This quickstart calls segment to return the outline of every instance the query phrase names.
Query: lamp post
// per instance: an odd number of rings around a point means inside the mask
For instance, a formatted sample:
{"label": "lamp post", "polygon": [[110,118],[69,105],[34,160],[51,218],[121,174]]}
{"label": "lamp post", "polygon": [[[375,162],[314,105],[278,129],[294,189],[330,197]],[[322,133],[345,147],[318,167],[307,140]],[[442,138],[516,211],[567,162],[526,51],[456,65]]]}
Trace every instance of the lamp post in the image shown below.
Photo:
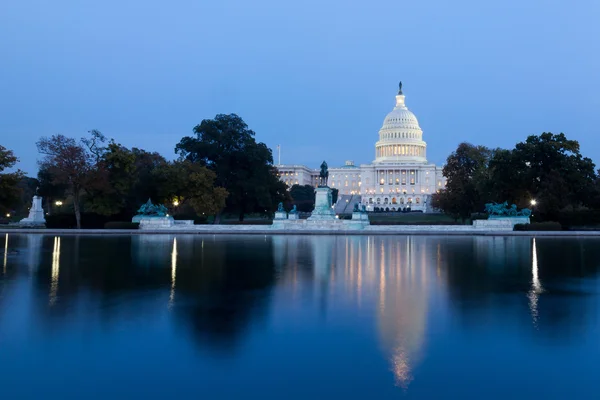
{"label": "lamp post", "polygon": [[537,203],[538,202],[534,199],[533,198],[530,202],[531,206],[532,206],[532,210],[531,217],[533,217],[534,210],[535,206]]}

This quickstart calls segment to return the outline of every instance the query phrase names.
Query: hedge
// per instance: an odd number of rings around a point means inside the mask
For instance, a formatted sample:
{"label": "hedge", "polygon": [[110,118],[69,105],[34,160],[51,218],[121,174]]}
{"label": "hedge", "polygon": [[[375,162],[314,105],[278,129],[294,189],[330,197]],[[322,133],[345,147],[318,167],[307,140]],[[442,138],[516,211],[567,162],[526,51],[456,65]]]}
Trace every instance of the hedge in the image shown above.
{"label": "hedge", "polygon": [[135,229],[139,229],[139,223],[135,223],[127,221],[113,221],[105,223],[104,228],[105,229],[126,229],[130,230]]}
{"label": "hedge", "polygon": [[526,224],[516,224],[514,227],[514,231],[561,231],[562,227],[560,223],[556,222],[549,221],[547,222],[536,223]]}

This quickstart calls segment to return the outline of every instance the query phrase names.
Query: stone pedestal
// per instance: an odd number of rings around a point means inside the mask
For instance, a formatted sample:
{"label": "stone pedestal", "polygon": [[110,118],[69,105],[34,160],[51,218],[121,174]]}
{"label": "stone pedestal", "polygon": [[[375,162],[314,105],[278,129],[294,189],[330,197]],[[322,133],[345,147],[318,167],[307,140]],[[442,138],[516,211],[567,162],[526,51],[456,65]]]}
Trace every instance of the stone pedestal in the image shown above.
{"label": "stone pedestal", "polygon": [[298,220],[299,218],[298,214],[296,213],[292,213],[288,214],[288,219],[291,220]]}
{"label": "stone pedestal", "polygon": [[23,219],[19,223],[20,225],[37,226],[41,226],[45,225],[45,221],[44,212],[42,206],[42,197],[36,196],[33,197],[32,203],[32,207],[30,208],[28,217]]}
{"label": "stone pedestal", "polygon": [[318,187],[315,191],[316,198],[315,201],[315,208],[311,215],[308,219],[309,221],[320,220],[335,220],[335,214],[332,207],[332,198],[331,189],[328,187]]}
{"label": "stone pedestal", "polygon": [[139,221],[139,229],[148,229],[150,230],[155,229],[172,228],[175,224],[173,217],[143,217]]}
{"label": "stone pedestal", "polygon": [[286,212],[284,211],[276,211],[274,219],[277,220],[284,220],[288,217]]}
{"label": "stone pedestal", "polygon": [[353,212],[352,217],[352,221],[365,221],[369,222],[368,214],[363,212]]}
{"label": "stone pedestal", "polygon": [[529,217],[521,216],[490,216],[487,221],[506,221],[510,222],[513,227],[517,224],[530,224],[530,219]]}

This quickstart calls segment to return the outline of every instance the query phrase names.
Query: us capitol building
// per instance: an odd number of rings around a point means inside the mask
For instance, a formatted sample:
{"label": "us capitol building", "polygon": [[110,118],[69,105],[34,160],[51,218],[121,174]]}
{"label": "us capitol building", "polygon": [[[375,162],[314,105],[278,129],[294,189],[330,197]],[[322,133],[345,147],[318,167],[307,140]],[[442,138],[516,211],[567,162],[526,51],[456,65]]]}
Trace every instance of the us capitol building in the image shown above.
{"label": "us capitol building", "polygon": [[[354,165],[354,161],[346,161],[344,166],[329,168],[328,186],[339,190],[340,196],[338,200],[350,204],[358,203],[366,205],[367,210],[397,211],[409,207],[413,210],[431,211],[430,195],[445,187],[446,181],[442,174],[442,168],[428,162],[426,156],[426,145],[416,116],[406,106],[401,82],[394,109],[386,116],[379,132],[379,139],[375,144],[375,160],[370,164]],[[280,179],[290,187],[295,184],[317,186],[321,183],[318,169],[313,169],[303,165],[277,165]]]}

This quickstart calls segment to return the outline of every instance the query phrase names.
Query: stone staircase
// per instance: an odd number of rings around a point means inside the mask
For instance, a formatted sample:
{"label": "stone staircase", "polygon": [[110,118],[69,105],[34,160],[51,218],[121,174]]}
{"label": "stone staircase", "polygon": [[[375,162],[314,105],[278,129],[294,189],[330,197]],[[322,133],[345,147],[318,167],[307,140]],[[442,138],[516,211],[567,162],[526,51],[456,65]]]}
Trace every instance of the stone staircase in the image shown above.
{"label": "stone staircase", "polygon": [[351,214],[354,208],[354,204],[361,204],[361,195],[339,195],[337,203],[335,204],[334,211],[336,215],[342,215],[346,214],[347,215]]}

